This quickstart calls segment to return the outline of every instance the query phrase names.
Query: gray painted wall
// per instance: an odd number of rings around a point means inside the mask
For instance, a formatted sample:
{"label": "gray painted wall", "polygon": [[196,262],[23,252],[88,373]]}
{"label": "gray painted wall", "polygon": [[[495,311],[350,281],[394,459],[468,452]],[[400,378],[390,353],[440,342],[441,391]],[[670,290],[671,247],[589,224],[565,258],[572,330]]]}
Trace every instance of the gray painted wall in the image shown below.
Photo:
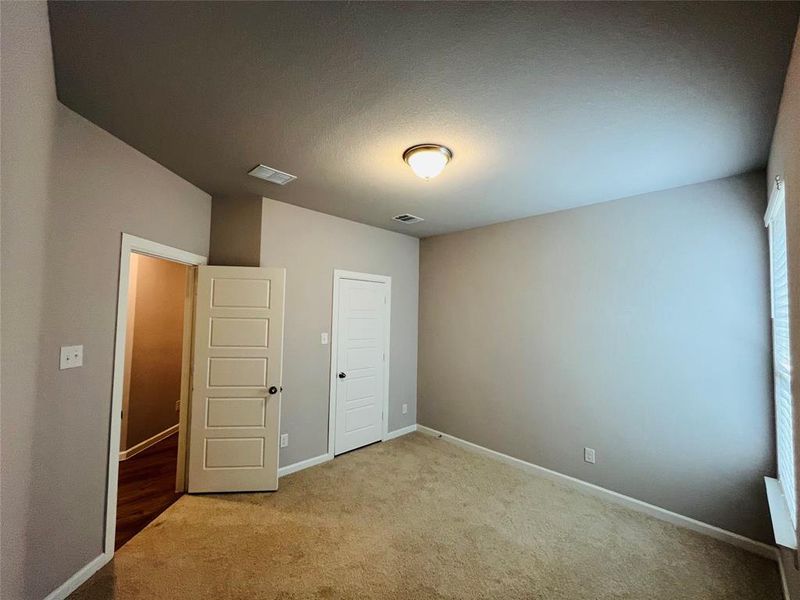
{"label": "gray painted wall", "polygon": [[[762,476],[775,473],[768,294],[767,238],[761,218],[766,205],[762,172],[422,240],[420,271],[419,422],[467,440],[764,542],[772,540]],[[583,462],[583,446],[597,449],[597,465]]]}
{"label": "gray painted wall", "polygon": [[261,242],[261,230],[262,198],[258,196],[245,196],[241,197],[214,197],[212,201],[209,265],[242,266],[259,266]]}
{"label": "gray painted wall", "polygon": [[[2,540],[0,544],[0,596],[5,600],[28,600],[42,598],[102,552],[116,302],[121,231],[202,254],[207,253],[210,213],[209,196],[61,105],[56,101],[46,3],[2,3],[0,62],[2,153],[2,255],[2,347],[0,351],[2,411],[0,428]],[[69,344],[84,344],[84,368],[58,371],[58,347]]]}
{"label": "gray painted wall", "polygon": [[[389,431],[416,423],[419,240],[415,238],[264,198],[261,249],[261,265],[287,268],[281,432],[289,434],[289,446],[281,450],[280,464],[284,466],[325,454],[327,449],[329,406],[330,346],[320,344],[320,333],[331,332],[333,280],[334,268],[392,276],[389,414]],[[408,414],[401,414],[402,403],[408,403]]]}
{"label": "gray painted wall", "polygon": [[[775,175],[781,175],[786,183],[787,230],[789,261],[790,310],[792,336],[791,341],[792,364],[796,367],[800,364],[800,313],[800,144],[800,60],[800,29],[798,31],[785,83],[770,155],[768,170],[767,189],[771,191]],[[800,598],[800,572],[795,566],[795,561],[791,551],[781,550],[781,556],[791,597],[796,600]],[[795,411],[795,440],[800,440],[800,377],[794,377],[792,382]],[[800,443],[795,442],[796,470],[800,471]],[[796,476],[796,481],[800,482],[800,476]]]}

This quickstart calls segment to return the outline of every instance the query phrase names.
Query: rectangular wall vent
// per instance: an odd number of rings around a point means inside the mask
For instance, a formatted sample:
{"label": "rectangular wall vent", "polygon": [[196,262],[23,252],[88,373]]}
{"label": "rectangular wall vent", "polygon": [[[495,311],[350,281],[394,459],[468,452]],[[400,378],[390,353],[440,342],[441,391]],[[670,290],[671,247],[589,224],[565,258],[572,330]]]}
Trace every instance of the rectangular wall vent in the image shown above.
{"label": "rectangular wall vent", "polygon": [[248,174],[263,180],[280,185],[284,185],[298,178],[297,177],[262,164],[260,164],[247,173]]}
{"label": "rectangular wall vent", "polygon": [[404,223],[409,224],[417,223],[423,221],[424,219],[420,217],[405,213],[407,214],[401,214],[393,217],[393,221],[394,220]]}

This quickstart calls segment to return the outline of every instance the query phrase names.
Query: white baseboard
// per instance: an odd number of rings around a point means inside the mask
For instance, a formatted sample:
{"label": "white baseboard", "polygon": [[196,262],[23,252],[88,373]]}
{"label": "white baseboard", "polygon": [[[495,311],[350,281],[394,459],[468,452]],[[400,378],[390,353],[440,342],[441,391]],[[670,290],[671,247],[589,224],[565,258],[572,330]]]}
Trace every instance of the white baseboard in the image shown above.
{"label": "white baseboard", "polygon": [[46,596],[45,600],[64,600],[82,584],[113,558],[113,554],[108,554],[104,553],[94,559],[82,568],[60,586]]}
{"label": "white baseboard", "polygon": [[578,479],[475,444],[462,439],[418,424],[417,431],[448,441],[466,449],[482,454],[540,476],[560,482],[588,494],[602,498],[653,517],[725,542],[766,558],[779,561],[777,548],[720,528],[670,511]]}
{"label": "white baseboard", "polygon": [[[280,477],[330,461],[334,458],[333,454],[326,453],[322,455],[301,461],[279,468],[278,475]],[[403,428],[392,431],[385,436],[382,441],[387,441],[416,431],[418,425],[414,424]]]}
{"label": "white baseboard", "polygon": [[[778,563],[785,599],[790,600],[783,565],[777,548],[700,521],[667,510],[584,481],[484,447],[422,425],[417,424],[389,432],[384,440],[388,440],[417,431],[430,436],[437,437],[466,449],[489,457],[519,468],[527,472],[560,482],[588,494],[599,497],[666,522],[709,536],[769,559],[776,560]],[[113,558],[113,553],[104,553],[94,559],[47,596],[44,600],[63,600]],[[326,453],[322,455],[292,464],[278,469],[278,476],[282,477],[332,460],[334,455]],[[167,433],[160,438],[168,437],[172,433]]]}
{"label": "white baseboard", "polygon": [[122,461],[130,458],[163,440],[178,432],[179,424],[175,424],[169,428],[147,439],[124,451],[120,451],[119,456],[119,460]]}
{"label": "white baseboard", "polygon": [[[45,598],[45,600],[64,600],[83,583],[113,558],[113,554],[104,553],[91,561]],[[326,454],[279,468],[278,473],[279,477],[286,475],[332,460],[332,455]],[[151,445],[167,437],[173,433],[177,432],[177,426],[141,443]],[[138,448],[138,445],[130,449],[129,452]],[[158,440],[151,442],[156,437],[161,436]],[[142,448],[136,451],[141,452]]]}
{"label": "white baseboard", "polygon": [[294,463],[290,465],[278,468],[278,476],[281,477],[330,461],[334,458],[332,454],[327,453],[322,455]]}
{"label": "white baseboard", "polygon": [[790,594],[784,566],[782,558],[779,552],[777,559],[782,587],[783,596],[784,600],[792,600]]}
{"label": "white baseboard", "polygon": [[418,425],[414,424],[409,426],[389,432],[386,435],[383,439],[383,441],[386,441],[409,434],[417,431],[417,426]]}

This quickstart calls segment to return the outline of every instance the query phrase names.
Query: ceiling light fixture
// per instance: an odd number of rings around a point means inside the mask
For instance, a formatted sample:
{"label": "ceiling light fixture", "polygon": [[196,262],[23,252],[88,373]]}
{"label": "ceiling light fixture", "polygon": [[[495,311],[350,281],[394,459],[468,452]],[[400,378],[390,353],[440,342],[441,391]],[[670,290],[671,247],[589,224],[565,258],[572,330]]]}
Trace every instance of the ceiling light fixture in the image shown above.
{"label": "ceiling light fixture", "polygon": [[440,174],[453,156],[452,152],[449,148],[436,144],[420,144],[408,148],[403,154],[403,159],[417,176],[423,179],[428,180]]}

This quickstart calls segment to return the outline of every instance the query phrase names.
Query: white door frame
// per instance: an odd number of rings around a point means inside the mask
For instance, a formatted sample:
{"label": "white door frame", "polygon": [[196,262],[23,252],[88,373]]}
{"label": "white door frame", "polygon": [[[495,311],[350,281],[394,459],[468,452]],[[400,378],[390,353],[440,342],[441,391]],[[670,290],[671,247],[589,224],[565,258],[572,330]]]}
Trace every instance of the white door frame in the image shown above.
{"label": "white door frame", "polygon": [[384,394],[382,412],[382,428],[381,441],[386,441],[388,433],[390,354],[391,306],[391,277],[382,275],[370,274],[338,269],[333,271],[333,288],[332,321],[330,348],[331,359],[329,393],[329,421],[328,444],[328,456],[333,459],[335,448],[336,399],[337,372],[338,324],[339,295],[340,281],[344,279],[382,283],[386,285],[387,301],[385,307],[385,321],[384,350],[385,354],[384,369]]}
{"label": "white door frame", "polygon": [[[207,264],[207,257],[195,254],[128,234],[123,232],[121,243],[116,330],[114,353],[112,394],[110,422],[104,553],[104,557],[109,560],[113,557],[116,528],[120,437],[121,437],[121,413],[123,402],[126,336],[127,330],[129,271],[131,253],[136,253],[169,260],[192,266]],[[191,365],[189,357],[183,356],[183,363],[181,406],[181,427],[184,433],[183,437],[185,442],[185,428],[188,405],[183,380],[188,381],[187,365]],[[191,333],[192,319],[188,320],[188,331]],[[185,333],[184,338],[184,356],[187,349]],[[187,307],[191,308],[189,302],[187,297]],[[187,331],[186,324],[183,331]]]}

